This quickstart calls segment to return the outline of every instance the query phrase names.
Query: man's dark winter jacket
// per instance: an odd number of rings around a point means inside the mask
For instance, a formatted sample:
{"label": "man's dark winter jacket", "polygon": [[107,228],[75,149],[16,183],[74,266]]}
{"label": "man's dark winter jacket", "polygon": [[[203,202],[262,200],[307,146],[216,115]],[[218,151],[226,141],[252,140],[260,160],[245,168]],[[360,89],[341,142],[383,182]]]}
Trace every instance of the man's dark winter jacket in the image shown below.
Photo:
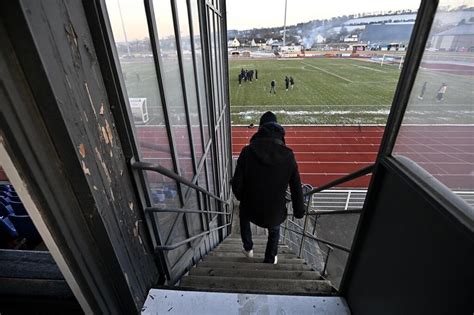
{"label": "man's dark winter jacket", "polygon": [[284,130],[279,124],[271,122],[263,125],[252,138],[249,145],[243,148],[238,160],[234,176],[232,180],[232,188],[236,197],[240,202],[240,214],[248,217],[250,221],[262,227],[268,228],[281,224],[286,218],[287,213],[285,197],[288,184],[290,185],[294,213],[297,218],[303,217],[304,213],[303,197],[299,173],[293,151],[284,145]]}

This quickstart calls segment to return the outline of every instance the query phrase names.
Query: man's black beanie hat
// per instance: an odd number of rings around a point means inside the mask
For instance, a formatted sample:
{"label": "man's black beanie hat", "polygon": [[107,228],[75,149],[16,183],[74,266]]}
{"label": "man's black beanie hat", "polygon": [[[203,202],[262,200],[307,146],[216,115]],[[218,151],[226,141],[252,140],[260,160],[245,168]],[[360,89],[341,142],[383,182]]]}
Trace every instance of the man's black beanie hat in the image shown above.
{"label": "man's black beanie hat", "polygon": [[262,125],[270,122],[274,122],[277,123],[277,118],[275,114],[270,111],[268,111],[262,115],[260,119],[259,125],[262,126]]}

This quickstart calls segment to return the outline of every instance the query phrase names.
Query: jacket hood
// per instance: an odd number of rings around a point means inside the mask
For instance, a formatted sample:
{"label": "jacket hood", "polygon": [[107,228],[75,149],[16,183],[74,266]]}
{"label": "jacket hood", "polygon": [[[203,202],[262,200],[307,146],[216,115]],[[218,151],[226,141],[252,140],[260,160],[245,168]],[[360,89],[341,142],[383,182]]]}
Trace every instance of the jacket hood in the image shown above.
{"label": "jacket hood", "polygon": [[284,164],[288,162],[288,160],[292,158],[292,152],[285,144],[284,138],[285,132],[282,126],[276,123],[272,122],[260,126],[258,132],[252,136],[250,143],[250,149],[260,162],[267,165],[273,165]]}

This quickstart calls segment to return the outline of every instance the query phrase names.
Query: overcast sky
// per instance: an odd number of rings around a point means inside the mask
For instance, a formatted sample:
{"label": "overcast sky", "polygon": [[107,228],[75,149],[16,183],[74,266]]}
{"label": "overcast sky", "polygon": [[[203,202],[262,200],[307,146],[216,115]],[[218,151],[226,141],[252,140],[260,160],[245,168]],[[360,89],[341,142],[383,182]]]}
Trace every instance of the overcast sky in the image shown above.
{"label": "overcast sky", "polygon": [[[420,2],[419,0],[386,0],[382,1],[366,0],[344,0],[332,1],[310,0],[287,0],[287,25],[291,25],[302,22],[318,19],[327,19],[333,17],[358,13],[380,11],[384,11],[404,9],[418,9]],[[246,29],[266,27],[282,26],[284,21],[284,16],[285,0],[227,0],[227,26],[229,30],[234,29],[242,30]]]}

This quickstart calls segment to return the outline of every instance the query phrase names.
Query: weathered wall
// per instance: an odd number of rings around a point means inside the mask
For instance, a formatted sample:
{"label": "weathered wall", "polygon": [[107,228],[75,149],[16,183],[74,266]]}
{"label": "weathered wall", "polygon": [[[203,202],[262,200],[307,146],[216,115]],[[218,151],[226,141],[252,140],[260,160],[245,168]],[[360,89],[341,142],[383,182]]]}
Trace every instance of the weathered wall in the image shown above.
{"label": "weathered wall", "polygon": [[[98,255],[104,255],[104,262],[109,259],[117,261],[120,269],[116,269],[113,265],[105,266],[103,272],[111,277],[111,281],[118,287],[125,282],[137,311],[141,307],[149,288],[157,281],[158,273],[152,252],[148,245],[147,235],[134,192],[134,187],[110,110],[110,105],[104,87],[102,76],[97,61],[82,3],[78,1],[21,1],[18,6],[12,5],[18,16],[7,22],[11,38],[29,85],[58,154],[63,164],[50,166],[62,169],[69,182],[64,185],[71,185],[86,223],[84,228],[97,243]],[[21,23],[19,16],[25,19],[27,28],[15,28],[15,23]],[[63,215],[68,215],[66,208]]]}

